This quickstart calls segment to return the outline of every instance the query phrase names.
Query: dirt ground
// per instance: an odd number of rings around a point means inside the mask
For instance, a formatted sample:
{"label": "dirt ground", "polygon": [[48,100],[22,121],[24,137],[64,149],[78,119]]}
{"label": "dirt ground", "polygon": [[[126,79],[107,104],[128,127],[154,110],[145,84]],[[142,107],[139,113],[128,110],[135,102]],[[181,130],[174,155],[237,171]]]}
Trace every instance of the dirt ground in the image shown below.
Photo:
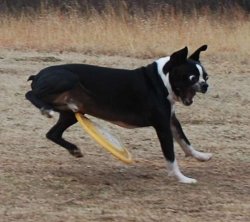
{"label": "dirt ground", "polygon": [[122,140],[137,162],[131,165],[126,165],[118,161],[105,151],[97,144],[76,124],[66,132],[65,137],[74,142],[79,146],[84,154],[83,158],[77,159],[69,155],[67,151],[46,139],[44,135],[55,122],[56,118],[48,119],[41,115],[37,109],[24,99],[24,95],[30,86],[26,81],[28,76],[34,74],[42,68],[54,64],[78,62],[125,68],[133,68],[150,63],[153,59],[144,60],[114,56],[90,56],[73,53],[44,53],[1,50],[0,55],[0,147],[0,222],[23,221],[47,221],[54,222],[77,221],[124,221],[129,222],[152,221],[196,222],[205,221],[250,221],[250,77],[250,59],[242,56],[225,55],[213,56],[203,56],[203,63],[210,75],[209,82],[211,86],[208,94],[196,97],[195,102],[191,107],[177,106],[177,114],[189,138],[196,149],[214,153],[213,159],[208,162],[201,163],[191,158],[185,158],[180,148],[176,144],[176,154],[181,169],[185,175],[190,176],[198,180],[197,185],[186,185],[178,183],[167,175],[166,162],[163,157],[156,135],[152,128],[134,129],[125,129],[111,125],[112,129]]}

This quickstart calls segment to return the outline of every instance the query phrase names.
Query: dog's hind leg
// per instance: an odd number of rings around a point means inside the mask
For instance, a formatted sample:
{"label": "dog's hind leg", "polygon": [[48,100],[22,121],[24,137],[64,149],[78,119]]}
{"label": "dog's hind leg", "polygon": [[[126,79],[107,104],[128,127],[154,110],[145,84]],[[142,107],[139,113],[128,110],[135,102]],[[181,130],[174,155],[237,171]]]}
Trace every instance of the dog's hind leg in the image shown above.
{"label": "dog's hind leg", "polygon": [[41,113],[49,118],[50,118],[54,115],[54,111],[53,111],[52,107],[44,102],[33,93],[33,91],[28,91],[25,95],[26,99],[30,101],[33,105],[40,109]]}
{"label": "dog's hind leg", "polygon": [[59,116],[59,120],[58,121],[49,131],[46,135],[46,137],[50,140],[63,147],[67,149],[70,154],[76,157],[83,157],[83,155],[80,150],[77,146],[63,139],[62,136],[63,132],[69,127],[76,123],[77,121],[73,112],[61,112]]}

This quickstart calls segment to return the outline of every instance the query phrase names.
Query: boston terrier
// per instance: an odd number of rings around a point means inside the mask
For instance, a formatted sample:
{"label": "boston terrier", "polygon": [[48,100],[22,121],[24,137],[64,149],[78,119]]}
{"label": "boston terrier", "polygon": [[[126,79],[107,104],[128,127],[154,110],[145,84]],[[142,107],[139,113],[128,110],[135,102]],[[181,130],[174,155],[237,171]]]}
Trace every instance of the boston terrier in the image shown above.
{"label": "boston terrier", "polygon": [[168,57],[161,58],[149,65],[132,70],[110,68],[84,64],[67,64],[48,67],[42,70],[36,76],[30,76],[28,80],[32,80],[31,86],[32,90],[26,93],[26,98],[34,105],[42,111],[40,112],[48,117],[53,117],[54,111],[59,112],[59,120],[46,134],[47,138],[67,149],[72,156],[79,157],[83,156],[79,148],[75,145],[63,139],[62,134],[69,127],[76,123],[75,113],[87,114],[113,123],[123,127],[131,128],[152,126],[156,131],[164,155],[168,163],[169,175],[177,178],[177,180],[183,183],[196,183],[196,180],[185,176],[181,173],[176,160],[174,150],[173,138],[177,141],[187,156],[192,156],[200,161],[207,161],[212,157],[212,153],[202,153],[194,149],[185,135],[179,122],[175,114],[175,103],[180,102],[187,106],[192,105],[194,96],[197,92],[206,93],[208,88],[207,80],[208,76],[199,59],[200,53],[207,49],[207,45],[203,45],[195,51],[192,55],[188,57],[188,48],[186,47],[173,53]]}

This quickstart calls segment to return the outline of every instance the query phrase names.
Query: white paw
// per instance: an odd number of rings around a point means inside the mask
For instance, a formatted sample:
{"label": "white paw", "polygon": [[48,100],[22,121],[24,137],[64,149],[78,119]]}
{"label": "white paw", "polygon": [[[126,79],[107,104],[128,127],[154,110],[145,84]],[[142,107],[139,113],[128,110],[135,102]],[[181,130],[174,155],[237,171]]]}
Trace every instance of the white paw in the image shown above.
{"label": "white paw", "polygon": [[197,160],[202,161],[207,161],[211,159],[212,157],[212,153],[205,153],[197,151],[196,150],[193,154],[193,155]]}
{"label": "white paw", "polygon": [[168,175],[170,176],[174,176],[179,182],[188,184],[192,184],[197,183],[197,180],[184,176],[179,169],[176,159],[174,162],[170,162],[168,163],[169,165],[169,171]]}
{"label": "white paw", "polygon": [[197,183],[197,180],[195,179],[184,176],[181,178],[179,178],[179,182],[187,184],[193,184]]}
{"label": "white paw", "polygon": [[174,177],[180,182],[182,183],[191,184],[197,183],[197,180],[195,179],[190,178],[185,176],[179,171],[180,172],[170,171],[168,174],[169,176]]}

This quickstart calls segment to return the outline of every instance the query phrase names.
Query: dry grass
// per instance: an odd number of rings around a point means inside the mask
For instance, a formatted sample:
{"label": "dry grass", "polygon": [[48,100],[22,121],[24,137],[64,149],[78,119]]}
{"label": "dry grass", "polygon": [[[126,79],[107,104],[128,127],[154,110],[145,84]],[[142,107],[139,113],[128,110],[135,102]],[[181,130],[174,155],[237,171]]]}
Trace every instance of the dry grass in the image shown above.
{"label": "dry grass", "polygon": [[203,12],[194,12],[192,16],[188,16],[169,10],[167,12],[157,11],[146,16],[141,11],[138,16],[133,16],[128,13],[125,6],[117,11],[110,7],[101,14],[91,10],[85,15],[80,15],[73,11],[67,15],[63,14],[57,10],[42,10],[37,16],[22,16],[18,18],[8,15],[3,15],[0,19],[0,47],[4,48],[25,49],[33,49],[41,51],[75,51],[87,53],[114,54],[133,56],[148,57],[164,55],[168,52],[180,47],[187,45],[194,48],[205,43],[210,46],[209,53],[222,52],[235,52],[243,54],[249,54],[250,50],[250,31],[250,18],[239,9],[219,15],[215,15],[205,9]]}

